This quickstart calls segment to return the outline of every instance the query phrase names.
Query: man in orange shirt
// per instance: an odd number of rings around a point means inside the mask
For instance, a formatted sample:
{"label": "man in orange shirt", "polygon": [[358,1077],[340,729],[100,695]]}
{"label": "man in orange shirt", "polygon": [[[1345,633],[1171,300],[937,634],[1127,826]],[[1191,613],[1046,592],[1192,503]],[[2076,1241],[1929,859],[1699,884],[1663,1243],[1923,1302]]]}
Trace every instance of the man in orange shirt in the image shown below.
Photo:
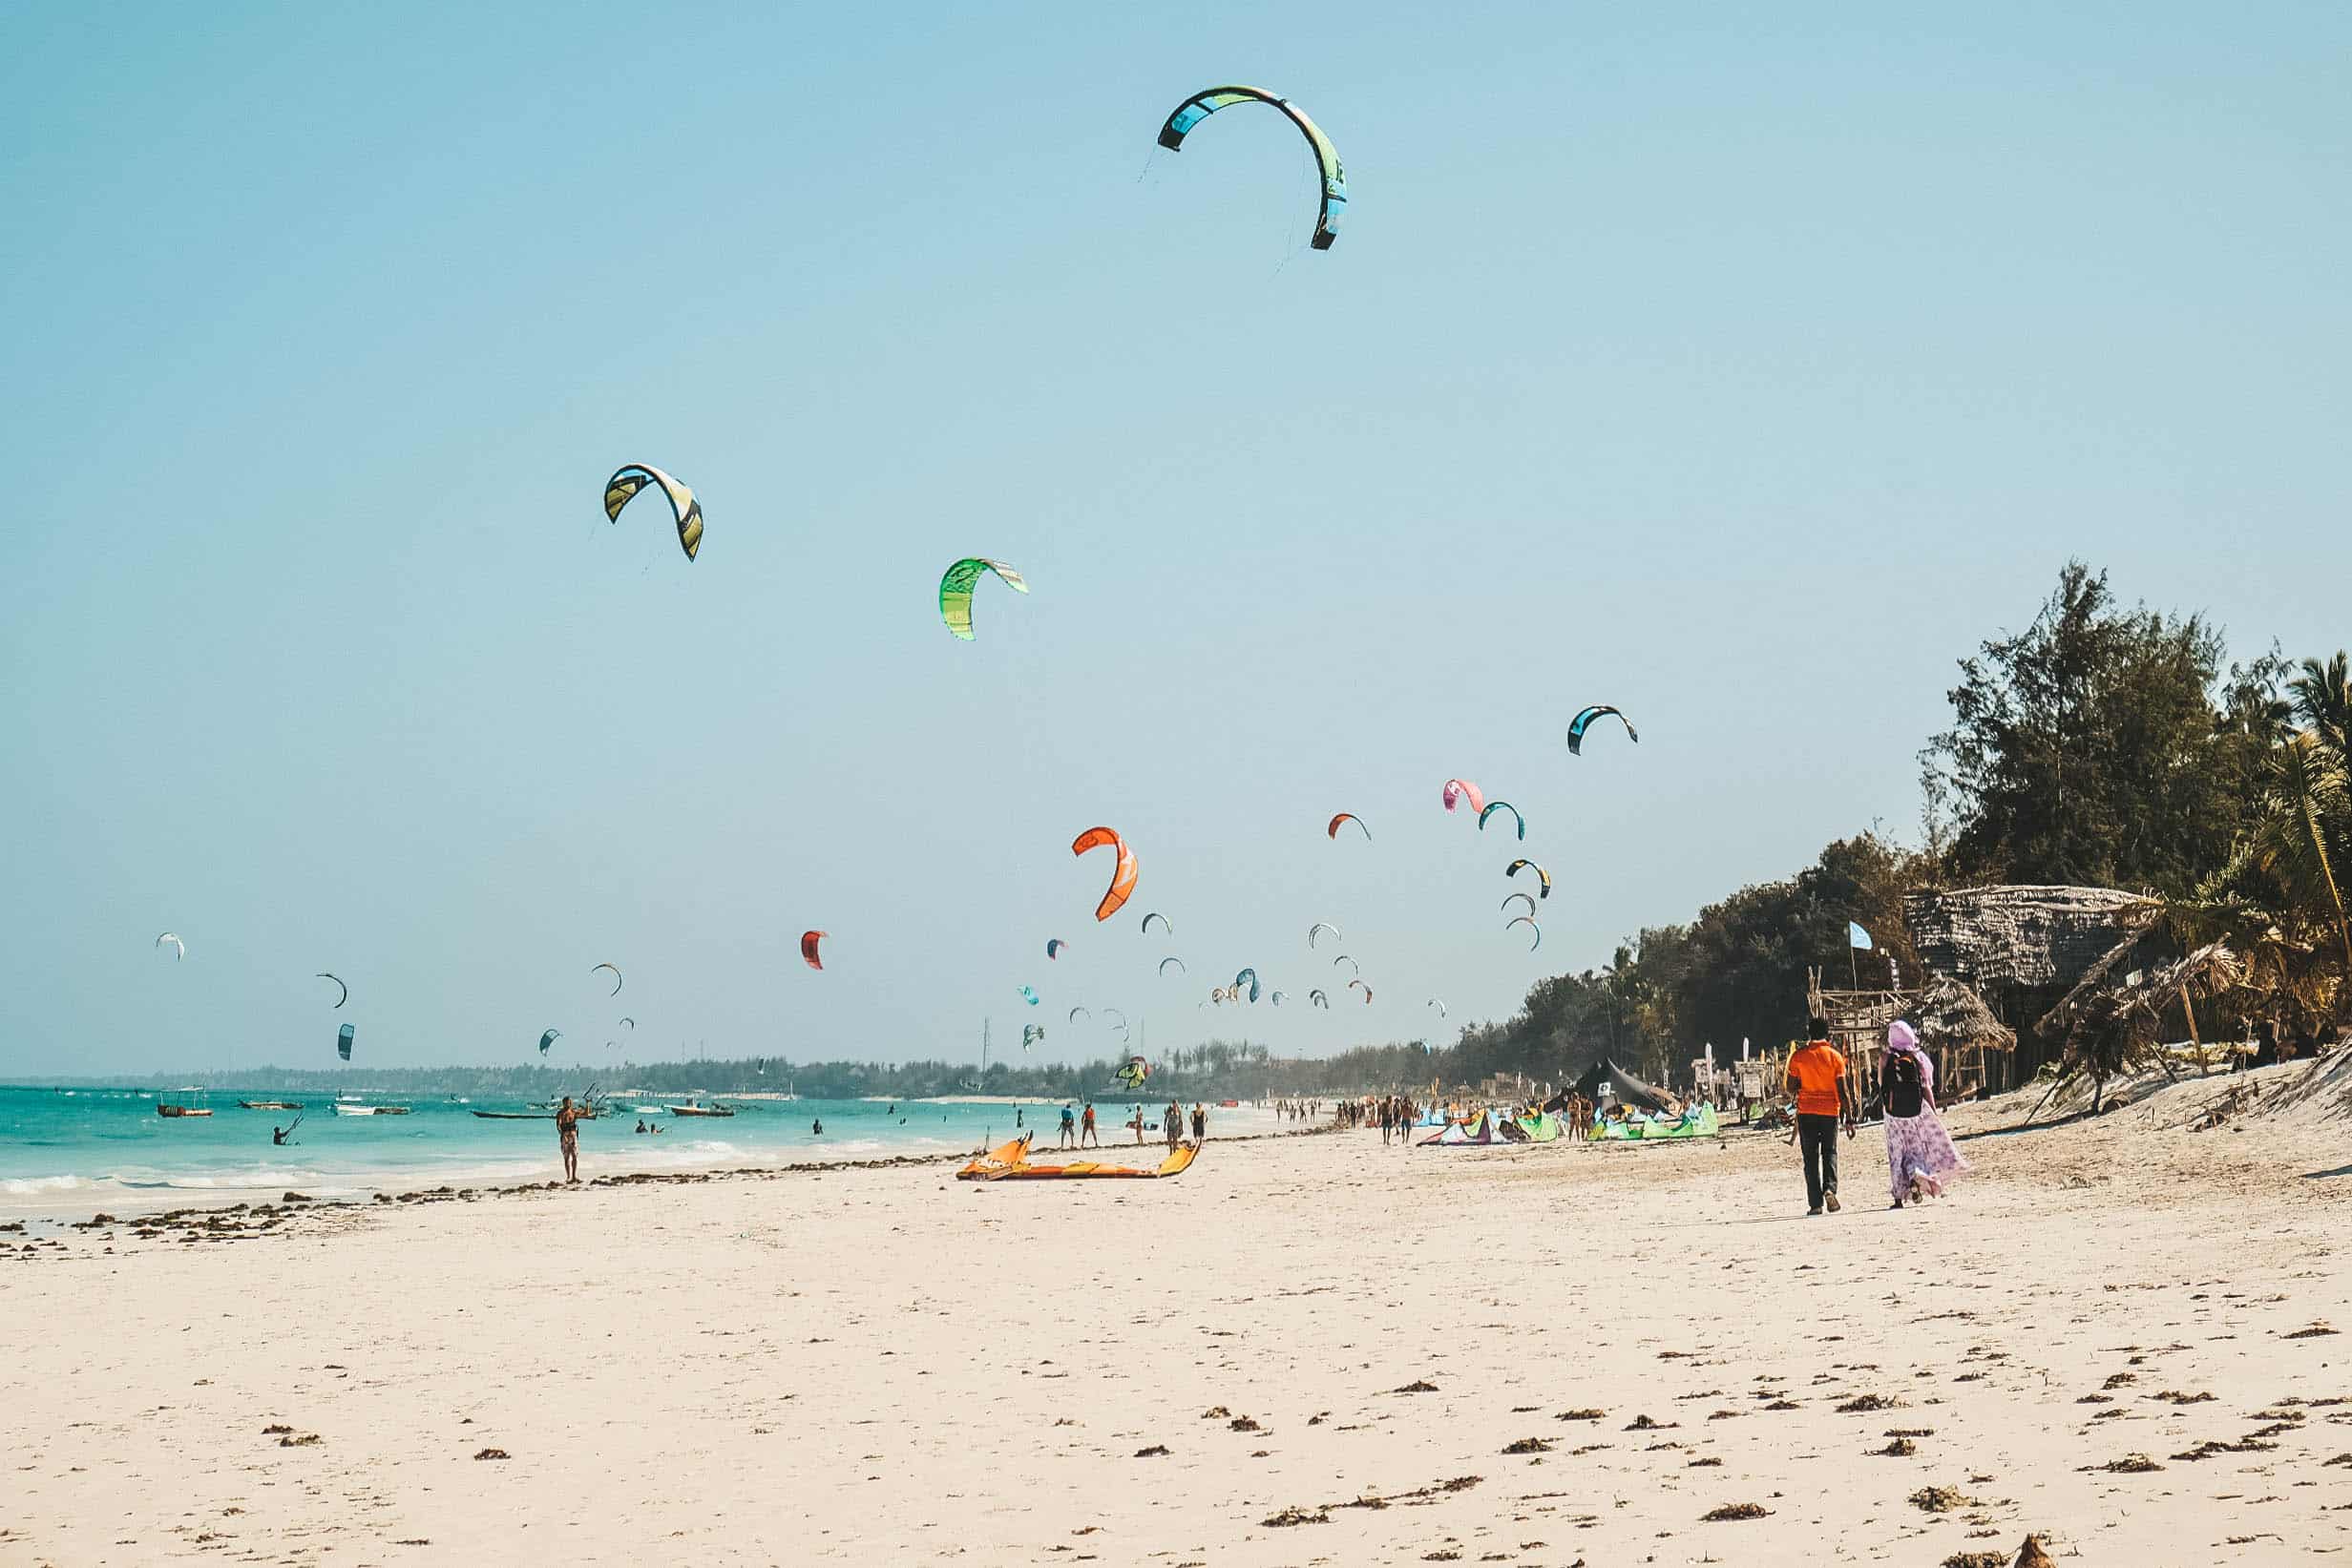
{"label": "man in orange shirt", "polygon": [[1837,1138],[1848,1106],[1844,1056],[1830,1043],[1827,1020],[1816,1015],[1809,1020],[1809,1043],[1790,1056],[1785,1088],[1796,1097],[1797,1131],[1802,1152],[1811,1216],[1838,1211],[1837,1155]]}

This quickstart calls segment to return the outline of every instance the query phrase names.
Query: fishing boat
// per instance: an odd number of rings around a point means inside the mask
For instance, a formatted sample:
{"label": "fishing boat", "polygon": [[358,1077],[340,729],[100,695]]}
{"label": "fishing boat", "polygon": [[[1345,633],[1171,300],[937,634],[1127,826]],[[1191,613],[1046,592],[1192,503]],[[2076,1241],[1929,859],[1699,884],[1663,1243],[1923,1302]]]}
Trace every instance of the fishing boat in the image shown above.
{"label": "fishing boat", "polygon": [[280,1100],[245,1100],[242,1099],[237,1102],[241,1108],[251,1110],[298,1111],[304,1109],[303,1103]]}
{"label": "fishing boat", "polygon": [[684,1105],[666,1105],[667,1114],[679,1117],[729,1118],[737,1115],[733,1109],[721,1104],[714,1104],[706,1106],[692,1103]]}
{"label": "fishing boat", "polygon": [[159,1117],[176,1119],[180,1118],[210,1118],[214,1113],[210,1108],[191,1107],[170,1103],[158,1102],[156,1107],[157,1113]]}
{"label": "fishing boat", "polygon": [[356,1104],[339,1101],[332,1107],[337,1116],[405,1116],[410,1114],[410,1108],[406,1106]]}

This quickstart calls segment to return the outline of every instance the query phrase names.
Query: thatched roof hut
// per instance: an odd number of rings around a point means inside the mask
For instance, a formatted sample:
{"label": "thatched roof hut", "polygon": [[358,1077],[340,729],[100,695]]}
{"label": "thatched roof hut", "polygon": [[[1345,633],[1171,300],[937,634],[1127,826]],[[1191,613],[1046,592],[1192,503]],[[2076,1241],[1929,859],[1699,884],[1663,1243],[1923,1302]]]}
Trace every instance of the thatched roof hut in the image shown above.
{"label": "thatched roof hut", "polygon": [[1982,993],[1999,988],[2037,989],[2071,985],[2127,936],[2145,930],[2157,917],[2158,906],[2146,895],[2110,889],[2017,885],[1906,894],[1903,913],[1915,949],[1929,976],[1954,976]]}
{"label": "thatched roof hut", "polygon": [[2011,1052],[2017,1044],[2016,1032],[2001,1022],[1981,995],[1964,983],[1946,973],[1931,980],[1916,1006],[1918,1032],[1922,1045],[1934,1052],[1963,1052],[1974,1050]]}

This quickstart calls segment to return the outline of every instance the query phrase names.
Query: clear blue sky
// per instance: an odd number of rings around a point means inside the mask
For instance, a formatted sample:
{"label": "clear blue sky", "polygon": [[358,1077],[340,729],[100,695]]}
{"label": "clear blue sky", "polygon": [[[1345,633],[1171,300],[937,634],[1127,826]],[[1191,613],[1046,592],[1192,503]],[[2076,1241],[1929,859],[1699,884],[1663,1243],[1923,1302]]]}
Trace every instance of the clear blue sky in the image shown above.
{"label": "clear blue sky", "polygon": [[[1790,16],[1724,6],[1336,6],[619,7],[14,6],[0,20],[0,256],[10,509],[0,537],[0,1074],[326,1060],[344,1018],[374,1063],[519,1060],[550,1024],[595,1061],[627,1010],[636,1052],[961,1056],[1043,1020],[1049,1056],[1107,1050],[1065,1007],[1124,1006],[1159,1052],[1216,1029],[1298,1054],[1420,1034],[1513,1010],[1527,984],[1872,824],[1917,833],[1916,749],[1941,721],[1955,658],[2028,616],[2069,554],[2110,567],[2123,596],[2212,612],[2241,650],[2342,646],[2352,554],[2352,11],[2339,5],[1891,5]],[[1335,249],[1306,251],[1314,188],[1304,144],[1271,115],[1237,108],[1156,154],[1156,125],[1189,90],[1232,79],[1285,91],[1315,115],[1345,157],[1353,199]],[[1454,773],[1521,805],[1557,883],[1539,956],[1501,930],[1507,845],[1437,805]],[[607,527],[599,485],[625,461],[659,463],[699,489],[709,533],[689,565],[653,497]],[[969,553],[1016,563],[1035,592],[983,587],[973,645],[937,623],[938,572]],[[1309,1013],[1313,920],[1341,924],[1378,998]],[[1098,821],[1128,834],[1144,877],[1124,917],[1092,922],[1108,858],[1066,849]],[[1564,721],[1586,700],[1621,702],[1643,730],[1566,756]],[[1194,1009],[1243,963],[1292,996],[1282,1012]],[[797,961],[805,927],[834,933],[823,976]],[[1340,808],[1372,824],[1371,847],[1322,837]],[[587,970],[608,958],[630,976],[617,1004]],[[1176,921],[1172,944],[1136,934],[1146,909]]]}

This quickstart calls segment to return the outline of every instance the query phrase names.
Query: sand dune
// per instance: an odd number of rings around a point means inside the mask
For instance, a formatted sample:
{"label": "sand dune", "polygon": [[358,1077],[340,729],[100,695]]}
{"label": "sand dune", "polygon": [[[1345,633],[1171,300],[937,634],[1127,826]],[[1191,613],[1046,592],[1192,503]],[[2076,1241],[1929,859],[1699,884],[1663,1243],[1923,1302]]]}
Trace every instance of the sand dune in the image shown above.
{"label": "sand dune", "polygon": [[[10,1463],[0,1562],[767,1562],[913,1560],[1166,1564],[2007,1562],[2031,1530],[2063,1564],[2271,1563],[2334,1558],[2351,1543],[2352,1303],[2336,1249],[2352,1199],[2352,1131],[2322,1096],[2278,1119],[2177,1131],[2222,1090],[2193,1082],[2094,1122],[1968,1139],[1978,1172],[1949,1202],[1889,1213],[1875,1129],[1845,1146],[1847,1213],[1807,1220],[1793,1149],[1754,1134],[1710,1145],[1397,1153],[1365,1133],[1211,1146],[1190,1175],[1168,1182],[965,1186],[933,1166],[497,1197],[299,1215],[247,1240],[188,1243],[104,1226],[52,1243],[12,1233],[0,1259],[0,1421]],[[1955,1119],[1977,1132],[2022,1114],[2014,1103]]]}

